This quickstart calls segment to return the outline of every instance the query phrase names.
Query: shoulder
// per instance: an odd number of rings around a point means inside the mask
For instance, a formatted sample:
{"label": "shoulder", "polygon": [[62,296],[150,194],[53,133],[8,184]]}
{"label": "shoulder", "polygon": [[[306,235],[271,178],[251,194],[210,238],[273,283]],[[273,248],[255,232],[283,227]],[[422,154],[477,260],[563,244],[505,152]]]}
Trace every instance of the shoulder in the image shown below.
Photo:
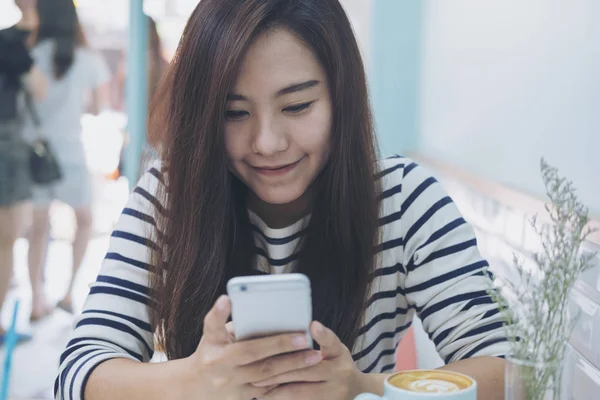
{"label": "shoulder", "polygon": [[39,42],[33,47],[32,52],[48,52],[54,49],[55,43],[55,41],[51,39],[45,39]]}
{"label": "shoulder", "polygon": [[109,80],[111,73],[107,61],[101,51],[85,46],[77,47],[77,55],[79,62],[84,70],[89,73],[94,77],[95,84],[99,84]]}
{"label": "shoulder", "polygon": [[149,167],[141,176],[131,195],[129,207],[145,213],[149,215],[153,215],[164,212],[164,203],[162,200],[162,190],[164,187],[166,179],[166,174],[161,161],[154,161]]}
{"label": "shoulder", "polygon": [[11,26],[6,28],[0,29],[0,39],[5,40],[7,40],[15,34],[16,28],[15,26]]}
{"label": "shoulder", "polygon": [[41,41],[34,46],[31,51],[33,57],[37,59],[42,58],[50,58],[54,49],[54,40],[46,39]]}
{"label": "shoulder", "polygon": [[141,176],[141,177],[136,186],[137,187],[145,190],[152,194],[156,194],[165,183],[166,173],[163,162],[161,160],[157,160],[152,162]]}
{"label": "shoulder", "polygon": [[104,60],[100,52],[87,46],[77,46],[75,50],[76,61],[86,64],[86,68],[95,67],[98,63],[102,63]]}
{"label": "shoulder", "polygon": [[93,63],[98,61],[101,57],[98,51],[97,51],[86,46],[77,46],[75,52],[76,56],[78,59],[87,63]]}
{"label": "shoulder", "polygon": [[453,202],[442,185],[437,180],[428,169],[419,165],[410,158],[397,156],[382,161],[378,175],[381,180],[381,209],[382,217],[380,221],[381,225],[389,225],[394,229],[399,229],[406,232],[405,242],[421,226],[427,223],[428,229],[435,229],[437,223],[443,219],[458,217]]}
{"label": "shoulder", "polygon": [[0,39],[7,41],[23,41],[28,36],[28,32],[18,28],[16,25],[14,25],[7,28],[0,29]]}
{"label": "shoulder", "polygon": [[93,58],[97,56],[98,52],[95,50],[87,46],[83,45],[76,47],[76,54],[77,54],[82,57]]}
{"label": "shoulder", "polygon": [[407,157],[397,155],[379,161],[376,174],[376,178],[381,180],[381,189],[384,194],[392,189],[397,193],[408,194],[421,185],[426,182],[433,183],[437,181],[429,171],[411,159]]}

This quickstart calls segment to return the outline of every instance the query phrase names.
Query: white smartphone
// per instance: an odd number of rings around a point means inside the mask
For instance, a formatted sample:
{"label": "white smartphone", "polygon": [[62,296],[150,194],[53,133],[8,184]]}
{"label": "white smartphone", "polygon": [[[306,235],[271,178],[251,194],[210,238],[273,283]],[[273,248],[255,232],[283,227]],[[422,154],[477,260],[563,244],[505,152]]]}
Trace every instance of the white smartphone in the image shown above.
{"label": "white smartphone", "polygon": [[304,332],[310,337],[309,329],[312,318],[312,306],[310,280],[303,274],[280,274],[274,275],[248,276],[232,278],[227,285],[227,291],[232,303],[232,318],[236,341],[285,333]]}

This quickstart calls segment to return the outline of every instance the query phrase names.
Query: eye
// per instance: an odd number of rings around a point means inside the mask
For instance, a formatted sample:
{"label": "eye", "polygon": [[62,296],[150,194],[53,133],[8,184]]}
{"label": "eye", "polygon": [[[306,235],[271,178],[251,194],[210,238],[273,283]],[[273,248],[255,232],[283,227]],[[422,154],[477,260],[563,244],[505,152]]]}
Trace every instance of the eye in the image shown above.
{"label": "eye", "polygon": [[225,116],[227,120],[234,121],[240,120],[244,118],[250,114],[246,111],[240,110],[228,110],[225,112]]}
{"label": "eye", "polygon": [[303,103],[295,105],[290,106],[283,109],[283,111],[292,114],[299,114],[304,111],[308,109],[314,102],[312,100],[311,102]]}

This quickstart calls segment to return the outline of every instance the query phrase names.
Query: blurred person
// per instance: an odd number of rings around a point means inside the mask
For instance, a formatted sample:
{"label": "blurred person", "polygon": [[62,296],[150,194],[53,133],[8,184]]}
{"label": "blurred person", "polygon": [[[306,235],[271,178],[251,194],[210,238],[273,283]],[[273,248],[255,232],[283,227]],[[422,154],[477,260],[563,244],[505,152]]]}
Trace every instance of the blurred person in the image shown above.
{"label": "blurred person", "polygon": [[[39,21],[35,0],[16,0],[15,3],[22,13],[22,17],[16,25],[0,31],[0,309],[1,311],[10,284],[13,271],[13,249],[16,240],[24,234],[31,219],[31,206],[30,202],[32,185],[29,167],[29,149],[23,135],[23,114],[22,91],[26,88],[35,99],[42,100],[46,93],[46,80],[29,53],[29,47],[34,43]],[[4,342],[4,329],[0,326],[0,345]],[[19,334],[18,340],[28,339],[28,335]]]}
{"label": "blurred person", "polygon": [[[48,92],[45,99],[33,102],[41,120],[41,131],[55,151],[63,173],[63,179],[55,184],[33,187],[33,223],[29,238],[29,265],[32,290],[32,306],[31,319],[35,321],[50,313],[53,309],[48,303],[44,290],[43,269],[49,231],[49,209],[52,202],[58,200],[74,208],[77,223],[72,252],[72,273],[67,294],[57,305],[68,312],[72,312],[72,287],[86,251],[92,230],[92,188],[81,135],[82,129],[80,120],[86,109],[86,98],[91,92],[92,108],[96,113],[108,105],[108,94],[107,83],[109,79],[108,68],[101,56],[87,47],[86,41],[72,0],[44,0],[38,2],[39,28],[32,56],[41,69],[48,77]],[[29,118],[26,130],[31,136],[35,135],[36,129]]]}

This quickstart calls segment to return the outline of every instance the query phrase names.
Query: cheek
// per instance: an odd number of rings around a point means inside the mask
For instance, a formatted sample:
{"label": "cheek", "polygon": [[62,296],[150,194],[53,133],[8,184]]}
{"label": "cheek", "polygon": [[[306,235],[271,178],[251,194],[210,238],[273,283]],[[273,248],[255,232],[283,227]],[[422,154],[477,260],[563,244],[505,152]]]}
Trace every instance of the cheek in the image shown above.
{"label": "cheek", "polygon": [[244,140],[244,136],[241,132],[239,127],[235,127],[232,123],[230,126],[226,126],[225,131],[224,129],[225,146],[228,158],[233,162],[240,159],[244,156],[247,145]]}
{"label": "cheek", "polygon": [[294,124],[292,133],[294,142],[307,154],[317,158],[326,158],[329,152],[331,137],[331,121],[330,114],[323,111],[313,113],[303,121]]}

